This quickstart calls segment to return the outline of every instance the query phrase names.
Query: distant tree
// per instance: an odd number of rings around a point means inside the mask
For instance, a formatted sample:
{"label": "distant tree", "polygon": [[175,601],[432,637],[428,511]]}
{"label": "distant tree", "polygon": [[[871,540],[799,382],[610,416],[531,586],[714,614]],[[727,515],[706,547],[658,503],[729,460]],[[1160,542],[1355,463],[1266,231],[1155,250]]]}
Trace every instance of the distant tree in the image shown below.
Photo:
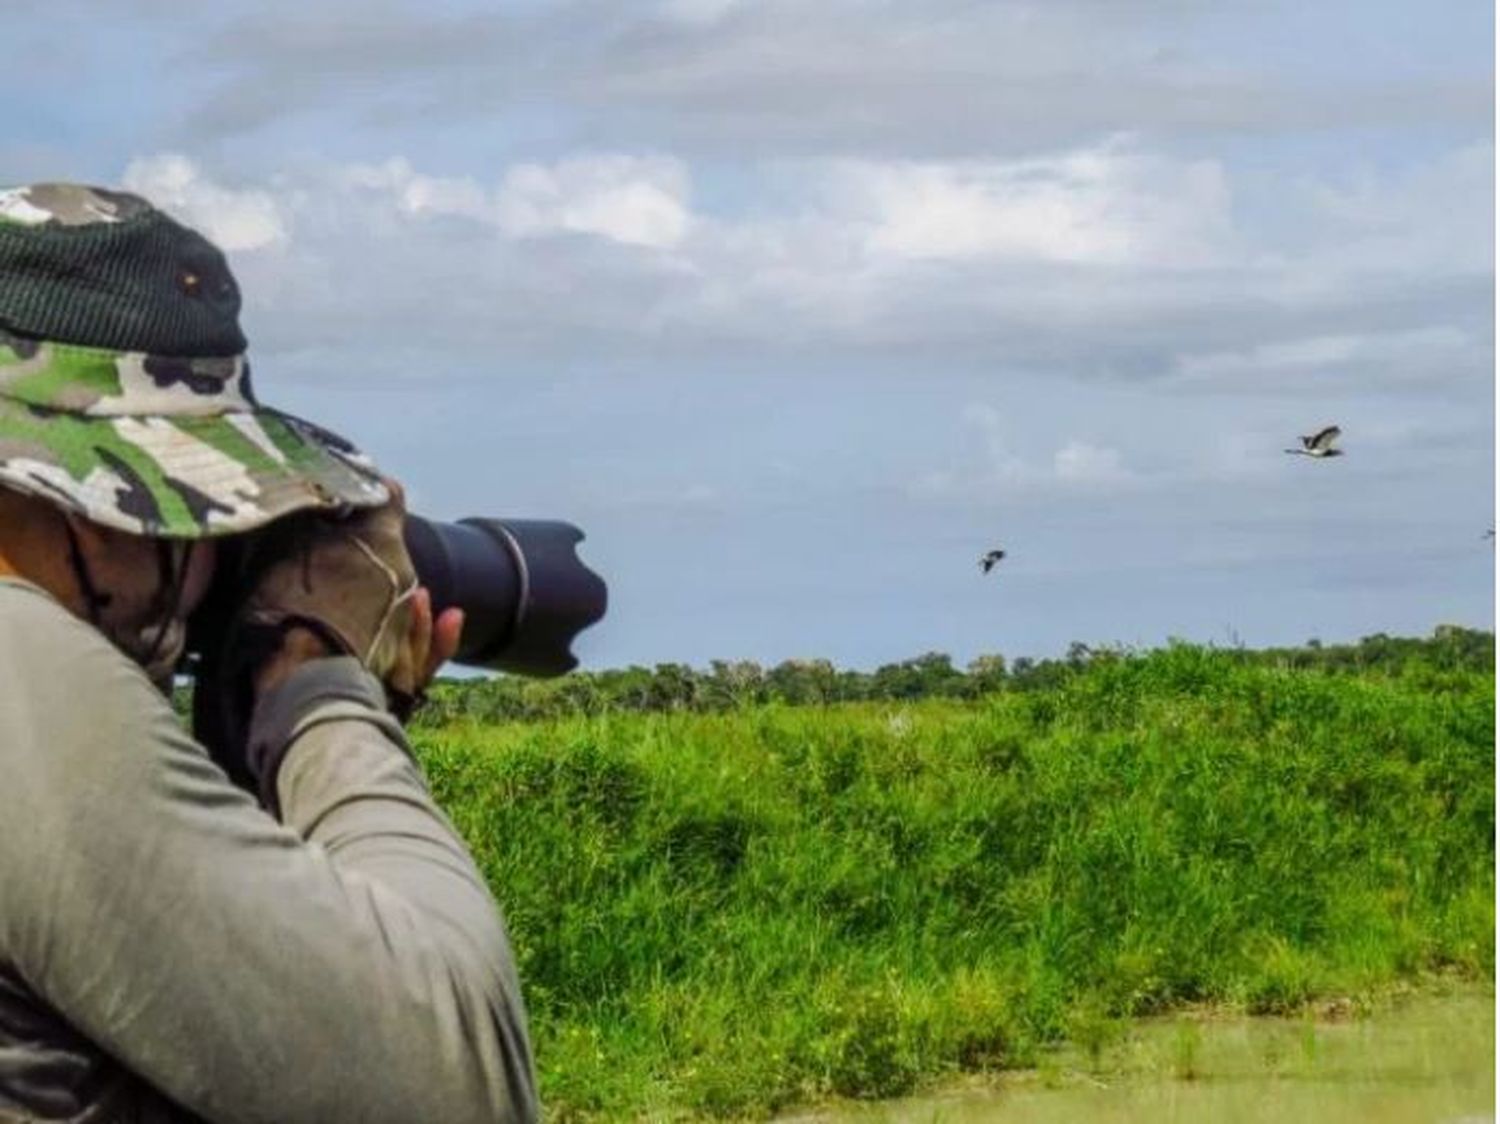
{"label": "distant tree", "polygon": [[1009,678],[1010,685],[1021,690],[1045,690],[1053,688],[1066,681],[1075,670],[1063,661],[1046,659],[1035,661],[1024,656],[1014,661]]}
{"label": "distant tree", "polygon": [[844,670],[836,673],[832,689],[832,700],[846,702],[861,701],[871,698],[873,689],[872,676],[858,671]]}
{"label": "distant tree", "polygon": [[962,681],[962,674],[953,667],[951,659],[946,653],[928,652],[916,658],[881,666],[875,672],[872,687],[872,695],[879,698],[895,700],[910,699],[956,693],[955,681]]}
{"label": "distant tree", "polygon": [[566,676],[557,683],[552,692],[557,706],[565,713],[589,715],[598,714],[607,708],[607,699],[593,676],[585,675]]}
{"label": "distant tree", "polygon": [[[980,655],[959,671],[946,653],[934,652],[878,667],[874,672],[838,669],[826,659],[788,659],[767,671],[753,661],[712,661],[707,671],[675,662],[578,673],[558,679],[538,681],[512,675],[435,682],[429,692],[432,701],[416,720],[430,726],[453,720],[496,722],[623,710],[729,709],[777,700],[793,705],[817,705],[877,699],[900,701],[934,697],[973,698],[998,690],[1046,692],[1080,676],[1088,679],[1106,673],[1111,665],[1158,657],[1156,653],[1072,643],[1061,659],[1018,658],[1009,663],[1001,655]],[[1416,677],[1440,691],[1455,671],[1492,672],[1495,665],[1495,634],[1447,624],[1437,626],[1430,638],[1393,637],[1379,632],[1352,644],[1325,645],[1316,640],[1294,648],[1213,650],[1175,638],[1164,655],[1181,675],[1199,674],[1205,659],[1291,670],[1314,669],[1326,675],[1369,674]],[[184,682],[173,691],[173,705],[186,721],[191,688]]]}
{"label": "distant tree", "polygon": [[630,665],[622,671],[614,673],[604,680],[608,696],[614,705],[628,710],[648,710],[656,697],[653,688],[653,672],[639,665]]}
{"label": "distant tree", "polygon": [[697,696],[697,683],[695,674],[687,665],[672,663],[656,664],[648,690],[648,708],[655,710],[675,710],[692,708]]}
{"label": "distant tree", "polygon": [[1007,675],[1007,667],[1005,657],[997,654],[983,654],[970,661],[966,669],[974,695],[981,694],[1001,689],[1005,686]]}
{"label": "distant tree", "polygon": [[765,677],[766,685],[772,696],[790,704],[821,704],[831,701],[835,694],[837,673],[830,661],[793,659],[778,664]]}
{"label": "distant tree", "polygon": [[729,708],[752,704],[763,701],[763,672],[759,664],[753,661],[734,661],[712,660],[710,666],[710,672],[704,683],[704,702],[714,707]]}

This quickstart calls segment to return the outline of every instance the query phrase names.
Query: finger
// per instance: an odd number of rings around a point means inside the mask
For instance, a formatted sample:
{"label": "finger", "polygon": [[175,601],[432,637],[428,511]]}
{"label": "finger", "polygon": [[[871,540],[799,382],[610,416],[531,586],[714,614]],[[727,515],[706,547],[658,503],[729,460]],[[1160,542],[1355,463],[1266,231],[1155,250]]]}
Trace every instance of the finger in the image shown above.
{"label": "finger", "polygon": [[416,680],[428,663],[432,637],[432,620],[430,594],[426,587],[419,587],[414,593],[410,603],[410,619],[406,645],[398,662],[398,684],[404,689],[419,690],[422,684]]}
{"label": "finger", "polygon": [[426,681],[430,681],[444,664],[453,658],[457,651],[461,638],[464,616],[463,610],[455,607],[450,607],[442,612],[434,623],[432,647],[426,670]]}
{"label": "finger", "polygon": [[413,597],[413,608],[411,632],[414,651],[422,657],[419,664],[424,660],[431,646],[433,630],[433,621],[430,591],[425,587],[418,587]]}

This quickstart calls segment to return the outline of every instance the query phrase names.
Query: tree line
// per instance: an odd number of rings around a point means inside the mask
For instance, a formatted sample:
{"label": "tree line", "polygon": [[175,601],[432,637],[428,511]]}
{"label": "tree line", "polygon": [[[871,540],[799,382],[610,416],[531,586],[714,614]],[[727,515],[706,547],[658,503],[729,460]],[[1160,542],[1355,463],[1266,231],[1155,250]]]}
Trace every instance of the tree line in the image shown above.
{"label": "tree line", "polygon": [[[946,653],[930,652],[869,671],[839,669],[825,659],[791,659],[767,668],[750,660],[712,660],[706,669],[675,663],[580,672],[548,681],[505,675],[487,678],[437,680],[416,720],[423,725],[441,725],[456,720],[493,721],[542,719],[623,711],[718,711],[773,703],[800,706],[866,701],[904,701],[928,698],[975,699],[993,692],[1051,690],[1102,662],[1137,659],[1145,654],[1117,646],[1094,647],[1075,641],[1062,657],[1037,659],[982,655],[959,669]],[[1428,638],[1394,637],[1379,633],[1350,644],[1325,645],[1314,639],[1299,647],[1250,650],[1242,647],[1223,649],[1226,658],[1262,665],[1335,674],[1356,672],[1400,675],[1423,671],[1491,671],[1496,667],[1494,633],[1443,624]]]}

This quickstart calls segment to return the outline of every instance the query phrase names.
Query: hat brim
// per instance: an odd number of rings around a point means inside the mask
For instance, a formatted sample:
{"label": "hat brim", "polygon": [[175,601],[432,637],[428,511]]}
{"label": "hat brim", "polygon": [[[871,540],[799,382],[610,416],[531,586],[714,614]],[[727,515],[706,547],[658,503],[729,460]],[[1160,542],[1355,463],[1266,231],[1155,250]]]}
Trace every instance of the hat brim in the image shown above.
{"label": "hat brim", "polygon": [[92,521],[125,532],[153,537],[202,538],[243,533],[297,510],[375,507],[388,501],[389,493],[374,465],[340,436],[275,410],[259,409],[192,416],[97,416],[45,408],[0,398],[0,485],[33,494],[73,510]]}

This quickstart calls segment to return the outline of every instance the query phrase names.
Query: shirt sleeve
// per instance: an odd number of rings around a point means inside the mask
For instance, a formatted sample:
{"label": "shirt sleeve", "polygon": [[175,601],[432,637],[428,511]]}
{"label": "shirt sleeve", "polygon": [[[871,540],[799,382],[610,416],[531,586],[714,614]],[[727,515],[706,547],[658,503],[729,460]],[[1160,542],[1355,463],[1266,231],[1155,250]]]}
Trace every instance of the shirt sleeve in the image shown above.
{"label": "shirt sleeve", "polygon": [[185,1107],[211,1121],[271,1124],[440,1121],[455,1123],[536,1120],[537,1106],[524,1009],[501,915],[464,845],[430,797],[396,723],[348,675],[330,698],[313,689],[290,712],[290,733],[276,786],[284,823],[227,780],[137,668],[59,607],[39,652],[0,642],[0,670],[13,700],[0,718],[0,953],[37,994],[107,1052]]}

